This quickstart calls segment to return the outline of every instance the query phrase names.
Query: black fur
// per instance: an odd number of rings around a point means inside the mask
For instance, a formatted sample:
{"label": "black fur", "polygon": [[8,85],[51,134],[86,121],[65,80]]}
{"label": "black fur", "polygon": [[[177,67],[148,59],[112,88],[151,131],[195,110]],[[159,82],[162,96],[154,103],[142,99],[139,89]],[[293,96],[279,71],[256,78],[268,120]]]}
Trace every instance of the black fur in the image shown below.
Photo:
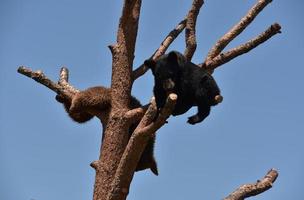
{"label": "black fur", "polygon": [[164,106],[168,93],[174,92],[178,97],[175,107],[172,113],[173,116],[184,114],[186,112],[193,106],[198,106],[198,113],[188,118],[188,123],[193,124],[201,122],[209,115],[211,107],[218,103],[215,99],[216,95],[220,95],[220,90],[214,78],[204,69],[185,59],[185,58],[180,52],[173,51],[168,54],[162,56],[157,61],[149,60],[145,60],[145,65],[151,69],[154,76],[155,84],[153,90],[158,110]]}

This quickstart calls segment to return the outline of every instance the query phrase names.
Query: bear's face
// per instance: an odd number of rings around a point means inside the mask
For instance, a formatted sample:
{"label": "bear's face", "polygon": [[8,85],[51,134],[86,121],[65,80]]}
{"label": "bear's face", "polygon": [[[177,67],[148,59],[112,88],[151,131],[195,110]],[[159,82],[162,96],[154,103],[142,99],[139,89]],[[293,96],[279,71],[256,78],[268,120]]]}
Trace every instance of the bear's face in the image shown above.
{"label": "bear's face", "polygon": [[162,89],[168,92],[172,92],[176,86],[177,81],[178,82],[177,78],[179,77],[180,69],[176,52],[172,52],[167,55],[162,56],[159,60],[155,61],[151,60],[147,60],[143,63],[151,69],[155,79],[155,83],[161,85]]}
{"label": "bear's face", "polygon": [[213,77],[204,69],[187,60],[180,52],[173,51],[168,54],[162,56],[156,61],[151,59],[145,61],[144,65],[151,69],[154,76],[155,84],[153,90],[158,110],[162,109],[165,104],[168,94],[172,92],[178,95],[178,98],[174,109],[172,113],[173,116],[180,115],[188,111],[191,107],[196,106],[198,107],[198,113],[190,117],[189,118],[188,123],[195,124],[204,120],[210,114],[211,107],[221,102],[223,98],[220,94],[220,91]]}

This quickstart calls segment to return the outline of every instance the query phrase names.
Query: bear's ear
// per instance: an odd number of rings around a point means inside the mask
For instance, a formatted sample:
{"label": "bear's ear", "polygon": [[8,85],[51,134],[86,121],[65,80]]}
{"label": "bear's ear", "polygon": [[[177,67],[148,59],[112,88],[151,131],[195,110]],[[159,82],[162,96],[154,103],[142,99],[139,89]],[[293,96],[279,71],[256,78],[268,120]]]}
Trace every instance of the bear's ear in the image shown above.
{"label": "bear's ear", "polygon": [[153,72],[156,64],[156,62],[154,60],[150,59],[144,61],[144,65],[151,69]]}
{"label": "bear's ear", "polygon": [[168,60],[173,63],[178,63],[178,57],[177,52],[173,51],[171,51],[168,55]]}

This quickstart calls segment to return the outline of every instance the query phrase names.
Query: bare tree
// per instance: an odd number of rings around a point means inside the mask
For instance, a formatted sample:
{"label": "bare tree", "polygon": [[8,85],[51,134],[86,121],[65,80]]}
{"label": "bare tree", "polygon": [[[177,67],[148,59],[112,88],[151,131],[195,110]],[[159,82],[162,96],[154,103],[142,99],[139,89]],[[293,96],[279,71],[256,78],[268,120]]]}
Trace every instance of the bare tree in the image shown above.
{"label": "bare tree", "polygon": [[[100,119],[101,124],[103,127],[103,141],[101,146],[99,159],[90,164],[96,170],[96,174],[93,200],[123,200],[127,197],[136,166],[145,147],[148,141],[159,128],[164,124],[171,113],[178,97],[174,94],[170,94],[167,99],[165,107],[162,110],[156,120],[153,120],[156,112],[156,107],[153,97],[150,104],[130,110],[128,106],[130,102],[132,86],[135,80],[144,75],[148,68],[143,64],[135,69],[133,69],[133,60],[139,20],[141,4],[141,0],[124,0],[124,3],[117,33],[117,43],[109,46],[112,56],[111,102],[110,109],[105,110],[93,109],[86,110],[87,113]],[[245,29],[255,18],[272,0],[259,0],[240,21],[218,40],[210,50],[207,56],[199,65],[205,68],[211,73],[218,67],[228,62],[238,56],[248,52],[269,39],[276,34],[279,33],[281,28],[276,22],[256,37],[241,45],[224,52],[225,47]],[[165,53],[167,49],[174,40],[185,28],[185,37],[186,47],[184,54],[187,60],[191,60],[196,48],[196,20],[200,10],[205,1],[202,0],[193,0],[192,6],[186,16],[167,36],[161,43],[160,47],[151,55],[151,59],[156,60]],[[62,102],[71,102],[79,90],[69,84],[68,79],[69,73],[67,68],[62,68],[58,83],[52,81],[44,75],[42,71],[33,71],[30,69],[23,66],[18,68],[18,72],[31,78],[44,85],[55,92],[60,96]],[[277,170],[271,169],[265,177],[253,184],[247,184],[240,187],[224,199],[226,200],[241,200],[261,193],[271,188],[278,175]],[[139,121],[131,137],[127,137],[130,125],[135,121]]]}

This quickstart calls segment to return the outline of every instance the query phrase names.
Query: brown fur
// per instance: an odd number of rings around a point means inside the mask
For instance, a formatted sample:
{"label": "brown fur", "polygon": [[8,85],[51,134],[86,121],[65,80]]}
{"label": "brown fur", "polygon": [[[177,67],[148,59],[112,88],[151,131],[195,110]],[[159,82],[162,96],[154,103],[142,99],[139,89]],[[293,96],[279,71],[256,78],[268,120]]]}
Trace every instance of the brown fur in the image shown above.
{"label": "brown fur", "polygon": [[[96,87],[89,88],[76,94],[75,95],[72,100],[71,103],[67,101],[59,95],[56,96],[56,100],[64,105],[65,109],[71,118],[75,121],[79,123],[83,123],[95,117],[86,111],[92,109],[96,110],[103,111],[110,109],[111,103],[111,90],[108,88],[100,86]],[[155,137],[155,133],[148,142],[142,154],[137,166],[136,171],[138,171],[150,168],[152,172],[156,175],[158,175],[157,165],[153,155],[154,149]],[[132,96],[130,104],[130,109],[138,108],[142,106],[140,102],[136,98]],[[130,126],[129,131],[129,138],[131,135],[137,126],[139,122],[139,120]]]}

